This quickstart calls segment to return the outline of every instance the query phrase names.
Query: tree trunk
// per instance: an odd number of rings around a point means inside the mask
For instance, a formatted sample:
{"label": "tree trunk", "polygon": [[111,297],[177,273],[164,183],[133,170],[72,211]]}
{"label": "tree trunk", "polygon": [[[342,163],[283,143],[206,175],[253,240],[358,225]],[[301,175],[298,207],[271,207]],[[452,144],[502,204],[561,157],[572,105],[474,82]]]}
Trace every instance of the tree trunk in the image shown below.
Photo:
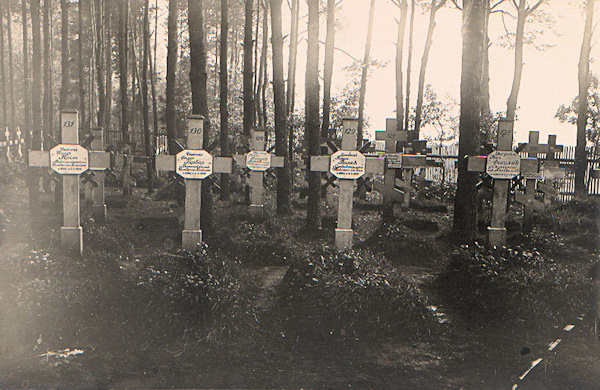
{"label": "tree trunk", "polygon": [[148,85],[148,69],[150,52],[149,41],[149,0],[145,0],[144,4],[143,19],[143,47],[142,64],[141,87],[142,111],[142,121],[143,125],[145,154],[148,158],[147,167],[148,192],[152,192],[154,187],[155,177],[155,155],[150,128],[149,120]]}
{"label": "tree trunk", "polygon": [[174,141],[177,137],[176,124],[175,101],[175,82],[178,54],[178,34],[177,30],[178,10],[178,0],[169,0],[167,56],[166,95],[166,103],[165,112],[169,154],[175,154]]}
{"label": "tree trunk", "polygon": [[594,0],[587,0],[585,9],[586,13],[585,25],[578,67],[578,81],[579,87],[577,121],[577,132],[575,154],[575,196],[587,196],[587,189],[585,185],[585,177],[587,166],[586,143],[587,145],[586,129],[588,118],[588,99],[591,40],[593,33],[593,22]]}
{"label": "tree trunk", "polygon": [[267,87],[266,85],[267,73],[268,40],[268,16],[269,12],[268,1],[263,5],[264,11],[262,31],[262,38],[263,40],[261,50],[261,57],[260,62],[256,96],[255,100],[257,108],[258,124],[259,128],[264,130],[267,124],[266,95],[265,91]]}
{"label": "tree trunk", "polygon": [[[33,128],[31,106],[31,100],[32,96],[30,86],[29,52],[28,47],[29,37],[28,39],[27,16],[27,0],[22,0],[21,4],[22,20],[22,35],[23,57],[23,90],[24,112],[22,124],[27,144],[26,150],[37,150],[41,149],[41,140],[37,137],[33,137]],[[27,183],[29,191],[29,205],[35,211],[39,206],[40,195],[39,192],[39,184],[40,170],[36,168],[28,168]]]}
{"label": "tree trunk", "polygon": [[[398,27],[395,64],[396,68],[396,108],[397,130],[403,130],[404,122],[404,107],[403,84],[403,62],[404,38],[407,15],[407,9],[408,5],[406,0],[400,0],[400,7],[401,13]],[[366,82],[366,73],[365,75],[365,84]],[[358,135],[362,134],[361,130]],[[361,123],[362,119],[358,122]]]}
{"label": "tree trunk", "polygon": [[[308,146],[308,156],[314,156],[320,155],[319,96],[319,71],[318,67],[319,49],[319,0],[308,0],[308,38],[307,61],[305,81],[306,107],[306,134]],[[321,224],[321,201],[320,197],[321,187],[321,172],[308,171],[308,177],[309,191],[308,195],[307,226],[308,230],[315,231],[319,229]]]}
{"label": "tree trunk", "polygon": [[455,198],[455,208],[453,226],[453,231],[456,236],[466,241],[472,241],[476,238],[477,226],[477,187],[478,177],[477,173],[467,171],[468,156],[476,155],[480,142],[480,121],[481,117],[479,97],[481,90],[481,85],[485,39],[485,14],[488,0],[466,0],[464,4],[462,22],[463,39],[462,46],[461,93],[461,106],[459,132],[459,152],[457,188]]}
{"label": "tree trunk", "polygon": [[273,63],[273,85],[274,99],[275,121],[275,147],[276,155],[284,157],[284,167],[277,168],[277,214],[291,214],[291,185],[290,162],[288,152],[288,122],[286,112],[286,102],[283,63],[282,7],[282,0],[270,0],[271,7]]}
{"label": "tree trunk", "polygon": [[[493,117],[490,104],[490,85],[489,52],[490,42],[488,30],[486,26],[486,33],[484,49],[485,49],[482,81],[481,94],[481,114],[483,119],[481,133],[482,131],[482,142],[494,142],[491,132]],[[485,24],[489,27],[489,20],[491,11],[489,2],[487,6]]]}
{"label": "tree trunk", "polygon": [[89,1],[79,0],[78,7],[78,28],[79,32],[78,47],[78,79],[79,111],[81,128],[85,133],[89,128],[86,113],[86,89],[87,83],[86,78],[87,70],[84,60],[88,55],[84,56],[84,52],[89,46],[88,32],[90,26],[88,14],[89,5]]}
{"label": "tree trunk", "polygon": [[112,12],[111,14],[112,6],[112,0],[103,0],[105,24],[105,47],[104,51],[105,57],[106,85],[105,89],[106,97],[105,114],[104,125],[108,134],[112,129],[112,103],[113,81],[113,51]]}
{"label": "tree trunk", "polygon": [[523,63],[524,28],[527,15],[525,9],[527,0],[519,0],[518,16],[515,43],[514,71],[513,76],[513,81],[510,94],[507,103],[507,119],[514,120],[516,112],[518,96],[522,77]]}
{"label": "tree trunk", "polygon": [[44,82],[43,121],[43,125],[46,130],[54,135],[57,135],[52,131],[53,127],[53,121],[54,115],[53,110],[52,77],[52,67],[53,61],[51,49],[52,46],[51,39],[52,34],[50,20],[52,16],[51,0],[44,0],[43,11],[43,30],[44,38],[43,42],[44,58]]}
{"label": "tree trunk", "polygon": [[299,0],[292,0],[291,21],[291,27],[289,49],[289,56],[287,84],[286,112],[288,117],[294,112],[295,94],[295,84],[297,64],[298,33],[299,19]]}
{"label": "tree trunk", "polygon": [[16,125],[16,114],[14,82],[15,73],[14,72],[13,50],[12,29],[12,14],[11,1],[7,1],[7,37],[8,59],[9,94],[8,98],[9,100],[9,127],[13,132]]}
{"label": "tree trunk", "polygon": [[[203,0],[188,1],[188,16],[190,47],[190,79],[192,98],[192,109],[193,113],[203,115],[205,119],[203,139],[205,146],[210,142],[210,129],[209,114],[207,96],[207,60],[203,13]],[[209,235],[214,232],[214,217],[212,187],[208,181],[202,186],[201,203],[201,229]]]}
{"label": "tree trunk", "polygon": [[8,126],[7,94],[6,91],[7,79],[5,69],[5,48],[4,27],[5,5],[3,0],[0,0],[0,93],[2,94],[1,99],[1,107],[2,113],[0,121],[0,132],[3,136],[5,130]]}
{"label": "tree trunk", "polygon": [[[372,32],[375,4],[376,0],[371,0],[368,23],[367,37],[363,62],[362,65],[362,71],[359,95],[358,129],[357,132],[357,145],[360,147],[363,141],[364,112],[367,78],[370,60],[370,54],[372,38]],[[403,124],[400,121],[400,126]]]}
{"label": "tree trunk", "polygon": [[254,7],[253,0],[245,0],[245,7],[244,41],[243,68],[243,100],[244,104],[243,119],[243,132],[246,137],[250,137],[254,124],[254,115],[255,111],[254,106],[253,75],[254,75],[253,62],[253,9]]}
{"label": "tree trunk", "polygon": [[[43,137],[41,97],[42,99],[42,82],[41,78],[42,74],[41,68],[42,60],[41,35],[40,28],[40,0],[31,0],[30,7],[32,30],[32,96],[31,100],[32,106],[32,149],[41,149]],[[35,188],[39,187],[36,183]]]}
{"label": "tree trunk", "polygon": [[102,128],[108,131],[105,125],[105,109],[106,103],[105,90],[103,50],[103,34],[104,36],[102,18],[103,13],[102,10],[102,2],[99,0],[94,0],[96,35],[96,47],[95,56],[98,102],[97,122],[97,126]]}
{"label": "tree trunk", "polygon": [[436,24],[435,19],[438,10],[445,4],[446,0],[436,0],[432,0],[427,34],[420,68],[418,84],[417,99],[415,114],[415,125],[414,132],[417,138],[420,136],[419,131],[420,133],[422,110],[425,87],[425,79],[430,51],[433,41],[433,35]]}
{"label": "tree trunk", "polygon": [[[410,108],[411,77],[412,65],[413,49],[414,27],[416,0],[411,0],[411,11],[409,25],[409,37],[407,59],[407,65],[406,88],[406,97],[404,111],[404,128],[407,132],[409,130]],[[419,139],[419,136],[413,132],[413,137],[410,138]]]}
{"label": "tree trunk", "polygon": [[130,144],[128,102],[128,82],[127,80],[128,72],[128,6],[129,0],[118,0],[119,20],[118,41],[119,63],[120,98],[120,105],[121,111],[120,118],[121,118],[120,127],[123,146]]}
{"label": "tree trunk", "polygon": [[[220,79],[219,83],[220,89],[220,120],[221,120],[220,138],[221,156],[231,156],[228,123],[228,66],[228,32],[229,28],[228,13],[228,0],[221,0],[221,28],[220,35],[221,39],[220,50]],[[230,192],[230,174],[221,174],[221,185],[220,200],[228,200]]]}
{"label": "tree trunk", "polygon": [[154,57],[150,59],[151,69],[150,67],[151,81],[152,98],[153,112],[153,122],[154,136],[152,141],[154,149],[156,146],[156,138],[159,134],[158,105],[157,107],[156,79],[156,75],[157,47],[157,42],[158,20],[158,0],[155,0],[155,8],[157,12],[155,12],[154,29]]}
{"label": "tree trunk", "polygon": [[330,138],[330,115],[331,93],[331,87],[333,71],[335,40],[335,0],[327,0],[327,32],[325,46],[324,81],[323,112],[322,114],[323,118],[321,130],[321,138]]}
{"label": "tree trunk", "polygon": [[69,47],[69,0],[60,0],[61,10],[61,85],[59,103],[59,109],[62,110],[74,107],[68,107],[68,101],[70,81],[70,75],[69,62],[70,58]]}

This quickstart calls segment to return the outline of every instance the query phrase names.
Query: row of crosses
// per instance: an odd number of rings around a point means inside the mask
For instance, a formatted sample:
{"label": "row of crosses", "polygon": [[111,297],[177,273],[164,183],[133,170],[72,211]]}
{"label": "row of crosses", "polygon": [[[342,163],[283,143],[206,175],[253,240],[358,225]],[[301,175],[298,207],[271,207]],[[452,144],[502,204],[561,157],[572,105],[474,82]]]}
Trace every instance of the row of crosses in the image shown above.
{"label": "row of crosses", "polygon": [[25,142],[25,140],[22,136],[22,133],[19,127],[15,133],[16,137],[11,139],[11,133],[7,126],[4,133],[5,140],[0,142],[0,149],[4,149],[5,155],[9,162],[12,158],[11,148],[17,147],[17,154],[20,158],[23,157],[23,150],[22,146]]}

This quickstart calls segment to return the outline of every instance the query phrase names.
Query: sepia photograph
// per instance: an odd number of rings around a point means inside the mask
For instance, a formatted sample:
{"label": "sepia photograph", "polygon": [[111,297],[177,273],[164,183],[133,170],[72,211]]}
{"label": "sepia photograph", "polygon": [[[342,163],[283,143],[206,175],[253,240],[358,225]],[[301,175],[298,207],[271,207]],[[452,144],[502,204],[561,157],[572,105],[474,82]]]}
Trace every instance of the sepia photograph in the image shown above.
{"label": "sepia photograph", "polygon": [[517,389],[596,390],[600,388],[600,61],[600,0],[0,0],[0,389]]}

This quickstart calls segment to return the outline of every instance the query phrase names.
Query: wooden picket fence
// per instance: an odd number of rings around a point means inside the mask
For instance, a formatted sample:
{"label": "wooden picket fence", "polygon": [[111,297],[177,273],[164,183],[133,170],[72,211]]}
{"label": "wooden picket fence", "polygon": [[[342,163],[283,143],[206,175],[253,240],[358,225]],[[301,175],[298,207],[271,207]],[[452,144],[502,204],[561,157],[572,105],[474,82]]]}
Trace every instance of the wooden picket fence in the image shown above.
{"label": "wooden picket fence", "polygon": [[[451,145],[433,146],[430,156],[436,160],[442,162],[443,167],[425,167],[425,180],[432,181],[438,183],[444,181],[447,183],[457,183],[457,173],[456,163],[458,156],[458,144]],[[562,165],[566,167],[566,177],[563,179],[558,179],[555,184],[559,191],[562,200],[569,200],[574,192],[575,183],[573,166],[574,166],[575,146],[564,146],[562,152],[555,153],[555,159],[559,161]],[[585,180],[589,194],[600,195],[600,178],[595,177],[591,177],[591,171],[600,169],[600,153],[594,153],[592,149],[588,147],[588,169],[586,173]],[[544,159],[546,156],[542,153],[538,157]]]}
{"label": "wooden picket fence", "polygon": [[[155,136],[156,142],[155,154],[168,154],[168,149],[167,136],[164,134],[160,134]],[[108,130],[108,145],[112,145],[116,147],[121,144],[122,137],[121,136],[121,132],[118,130]]]}

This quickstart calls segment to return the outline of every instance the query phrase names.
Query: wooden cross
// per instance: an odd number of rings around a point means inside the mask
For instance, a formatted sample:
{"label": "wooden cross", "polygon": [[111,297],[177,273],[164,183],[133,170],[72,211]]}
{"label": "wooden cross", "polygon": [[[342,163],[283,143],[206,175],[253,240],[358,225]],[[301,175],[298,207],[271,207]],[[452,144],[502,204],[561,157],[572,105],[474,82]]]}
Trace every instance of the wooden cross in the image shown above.
{"label": "wooden cross", "polygon": [[61,243],[66,250],[76,255],[81,255],[83,248],[83,239],[82,230],[80,223],[79,175],[90,169],[105,170],[110,166],[110,156],[108,152],[94,151],[89,151],[79,145],[79,116],[77,111],[63,110],[60,114],[60,119],[62,143],[55,146],[49,151],[37,151],[33,150],[29,152],[29,167],[49,167],[58,174],[63,175],[63,225],[61,229]]}
{"label": "wooden cross", "polygon": [[6,141],[5,140],[6,149],[5,151],[7,160],[10,162],[12,160],[10,150],[11,143],[10,134],[8,127],[6,127],[4,133]]}
{"label": "wooden cross", "polygon": [[204,117],[196,115],[191,115],[188,120],[187,147],[176,155],[156,155],[156,170],[174,171],[184,178],[186,187],[184,223],[184,229],[182,233],[182,248],[189,251],[196,250],[198,245],[202,243],[202,232],[200,228],[201,194],[202,180],[214,173],[232,173],[232,157],[212,157],[203,147],[203,137]]}
{"label": "wooden cross", "polygon": [[498,127],[497,150],[486,156],[470,156],[468,160],[468,171],[477,172],[485,172],[494,179],[494,191],[492,205],[492,216],[491,225],[488,229],[489,233],[488,238],[491,245],[498,246],[506,243],[506,233],[505,222],[506,206],[508,198],[510,180],[520,174],[537,171],[537,159],[521,159],[517,153],[512,150],[513,132],[513,121],[506,119],[500,119]]}
{"label": "wooden cross", "polygon": [[386,164],[383,184],[379,181],[375,180],[373,184],[374,189],[383,194],[384,215],[390,217],[393,213],[393,206],[394,202],[402,203],[407,198],[404,194],[395,188],[395,170],[402,168],[402,154],[397,153],[397,142],[407,140],[407,131],[398,131],[396,118],[386,118],[386,130],[382,132],[378,131],[375,132],[376,140],[385,142],[385,152]]}
{"label": "wooden cross", "polygon": [[[107,210],[105,202],[105,181],[106,169],[96,169],[92,168],[95,179],[94,181],[96,185],[92,185],[92,194],[91,198],[92,204],[92,215],[96,221],[104,221],[107,217]],[[94,151],[104,151],[105,147],[104,132],[102,128],[92,128],[91,131],[93,138],[90,149]]]}
{"label": "wooden cross", "polygon": [[263,184],[264,172],[268,169],[274,167],[284,167],[284,158],[280,156],[274,156],[265,150],[265,131],[254,131],[250,143],[250,152],[244,155],[234,155],[234,160],[238,166],[250,169],[250,212],[253,217],[262,219],[264,215]]}
{"label": "wooden cross", "polygon": [[330,172],[339,179],[339,197],[337,227],[335,231],[335,243],[337,250],[342,251],[352,248],[353,233],[352,224],[353,193],[355,181],[367,173],[384,173],[384,158],[378,158],[366,157],[356,149],[357,145],[357,133],[358,121],[354,119],[343,119],[343,128],[341,149],[329,156],[310,156],[310,171]]}

